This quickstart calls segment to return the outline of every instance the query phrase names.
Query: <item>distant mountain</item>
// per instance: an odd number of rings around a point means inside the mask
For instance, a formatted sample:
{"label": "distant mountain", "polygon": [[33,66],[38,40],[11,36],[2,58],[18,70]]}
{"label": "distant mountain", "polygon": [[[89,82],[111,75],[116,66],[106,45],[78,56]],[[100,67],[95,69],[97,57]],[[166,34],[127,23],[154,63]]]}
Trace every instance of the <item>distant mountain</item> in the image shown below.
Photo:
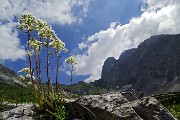
{"label": "distant mountain", "polygon": [[118,60],[112,57],[106,59],[102,68],[102,72],[101,77],[100,79],[94,82],[95,85],[108,88],[109,87],[114,88],[118,88],[126,90],[134,89],[136,91],[143,91],[145,95],[148,95],[160,93],[171,91],[171,92],[180,91],[180,34],[176,35],[161,35],[153,36],[149,38],[143,42],[136,48],[124,51],[120,56]]}
{"label": "distant mountain", "polygon": [[12,70],[6,67],[1,64],[0,65],[0,82],[6,83],[9,84],[17,83],[18,84],[22,84],[22,83],[19,79],[16,73]]}

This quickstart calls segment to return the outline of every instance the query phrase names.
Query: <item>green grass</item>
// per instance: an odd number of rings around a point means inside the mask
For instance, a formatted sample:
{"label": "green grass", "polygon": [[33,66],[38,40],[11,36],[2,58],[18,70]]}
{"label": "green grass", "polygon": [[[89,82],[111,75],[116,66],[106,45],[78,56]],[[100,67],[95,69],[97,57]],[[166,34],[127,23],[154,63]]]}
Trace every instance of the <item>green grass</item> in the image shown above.
{"label": "green grass", "polygon": [[180,120],[180,104],[176,104],[174,105],[170,105],[167,107],[168,109],[173,115],[175,117],[179,120]]}
{"label": "green grass", "polygon": [[4,111],[9,110],[15,107],[16,106],[11,106],[4,104],[4,102],[8,102],[18,104],[16,103],[31,102],[35,101],[34,96],[33,98],[32,90],[21,86],[22,85],[14,84],[9,84],[2,82],[0,82],[0,112]]}
{"label": "green grass", "polygon": [[[91,84],[89,84],[81,81],[76,84],[73,84],[72,87],[73,94],[75,94],[79,96],[84,95],[90,95],[88,94],[94,95],[92,94],[96,95],[94,94],[100,94],[104,93],[105,89],[98,87],[94,86],[94,84],[89,83]],[[70,90],[70,86],[68,85],[64,85],[60,84],[59,87],[60,90],[66,90],[64,91],[69,92]]]}
{"label": "green grass", "polygon": [[8,101],[9,102],[14,103],[29,102],[33,102],[34,100],[33,94],[31,89],[28,89],[17,84],[9,84],[1,82],[0,83],[0,102]]}
{"label": "green grass", "polygon": [[171,112],[174,117],[175,117],[179,120],[180,120],[180,92],[174,92],[172,93],[168,93],[156,95],[153,97],[156,97],[161,103],[162,104]]}

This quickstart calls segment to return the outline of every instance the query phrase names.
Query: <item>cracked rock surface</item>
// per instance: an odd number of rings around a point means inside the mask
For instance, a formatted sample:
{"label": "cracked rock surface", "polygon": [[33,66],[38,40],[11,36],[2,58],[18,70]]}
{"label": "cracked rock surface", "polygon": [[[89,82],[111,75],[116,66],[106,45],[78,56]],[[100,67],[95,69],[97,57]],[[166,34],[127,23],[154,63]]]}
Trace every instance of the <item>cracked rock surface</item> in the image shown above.
{"label": "cracked rock surface", "polygon": [[34,109],[34,105],[32,104],[19,104],[18,107],[15,108],[8,111],[5,111],[1,113],[0,119],[5,120],[34,120],[34,116],[35,114]]}
{"label": "cracked rock surface", "polygon": [[[110,94],[94,95],[90,95],[81,97],[77,99],[68,100],[64,100],[66,101],[65,107],[66,107],[69,114],[67,120],[177,120],[177,119],[173,117],[169,111],[156,99],[153,97],[144,97],[140,99],[135,100],[129,99],[131,97],[125,97],[123,94],[119,93],[108,93]],[[33,104],[21,104],[15,108],[11,110],[0,113],[0,120],[39,120],[36,118],[38,118]]]}

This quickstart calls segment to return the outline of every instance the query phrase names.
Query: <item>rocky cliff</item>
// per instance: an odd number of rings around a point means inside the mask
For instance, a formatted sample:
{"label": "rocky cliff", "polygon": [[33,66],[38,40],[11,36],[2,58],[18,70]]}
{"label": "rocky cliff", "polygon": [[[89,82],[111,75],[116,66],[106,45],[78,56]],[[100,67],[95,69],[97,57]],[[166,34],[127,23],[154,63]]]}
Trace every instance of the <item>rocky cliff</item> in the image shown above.
{"label": "rocky cliff", "polygon": [[180,91],[180,81],[179,77],[180,75],[180,34],[176,35],[161,35],[153,36],[147,39],[143,42],[136,48],[124,51],[120,56],[118,60],[116,60],[112,57],[108,58],[107,59],[104,63],[102,70],[101,78],[95,82],[95,86],[96,85],[104,87],[110,87],[114,88],[116,87],[126,89],[128,90],[133,89],[137,91],[143,91],[145,95],[148,95],[160,93],[171,91]]}

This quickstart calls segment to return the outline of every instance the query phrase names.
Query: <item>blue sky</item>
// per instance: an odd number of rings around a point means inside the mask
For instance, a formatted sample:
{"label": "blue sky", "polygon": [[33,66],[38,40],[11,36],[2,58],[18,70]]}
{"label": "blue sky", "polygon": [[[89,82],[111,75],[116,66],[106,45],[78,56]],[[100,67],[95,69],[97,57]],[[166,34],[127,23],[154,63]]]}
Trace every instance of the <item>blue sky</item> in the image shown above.
{"label": "blue sky", "polygon": [[[137,47],[139,43],[146,39],[152,35],[163,34],[178,34],[180,30],[180,1],[178,0],[106,0],[37,0],[0,0],[0,62],[17,72],[19,70],[27,64],[27,58],[25,50],[26,36],[17,30],[17,20],[21,14],[30,13],[38,19],[42,19],[52,26],[58,36],[66,45],[66,47],[69,51],[61,59],[60,65],[61,63],[60,78],[59,76],[60,83],[69,84],[68,67],[64,62],[63,64],[64,59],[71,55],[76,56],[78,63],[75,67],[73,82],[84,81],[89,82],[100,79],[102,66],[106,58],[111,56],[117,59],[124,50]],[[51,75],[55,75],[53,71]]]}

